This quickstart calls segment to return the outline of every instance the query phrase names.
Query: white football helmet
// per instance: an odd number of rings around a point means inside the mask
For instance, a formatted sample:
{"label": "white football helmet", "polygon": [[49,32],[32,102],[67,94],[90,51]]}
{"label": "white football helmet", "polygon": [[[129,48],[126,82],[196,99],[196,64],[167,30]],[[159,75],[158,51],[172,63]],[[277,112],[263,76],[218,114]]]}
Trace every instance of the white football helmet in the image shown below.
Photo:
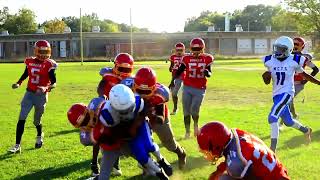
{"label": "white football helmet", "polygon": [[126,114],[133,111],[135,107],[135,96],[131,89],[125,85],[121,84],[117,84],[110,89],[109,96],[110,104],[113,109],[121,114]]}
{"label": "white football helmet", "polygon": [[281,36],[274,42],[273,47],[273,56],[278,59],[283,59],[289,56],[292,52],[294,45],[292,38],[291,38],[287,36]]}

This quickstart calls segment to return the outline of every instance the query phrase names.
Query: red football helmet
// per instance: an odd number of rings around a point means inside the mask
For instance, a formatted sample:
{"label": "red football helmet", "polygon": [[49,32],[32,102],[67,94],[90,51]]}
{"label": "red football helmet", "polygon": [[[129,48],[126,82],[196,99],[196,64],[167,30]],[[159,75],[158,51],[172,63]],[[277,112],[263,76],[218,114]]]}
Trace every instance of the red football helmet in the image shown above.
{"label": "red football helmet", "polygon": [[40,40],[36,42],[34,46],[34,53],[38,60],[44,61],[45,59],[49,59],[51,56],[51,47],[49,42],[45,40]]}
{"label": "red football helmet", "polygon": [[143,67],[138,70],[135,76],[134,84],[133,88],[134,92],[138,93],[141,97],[148,97],[152,95],[156,88],[157,79],[154,70],[148,67]]}
{"label": "red football helmet", "polygon": [[204,52],[205,47],[205,43],[203,39],[201,38],[193,38],[190,42],[190,50],[193,54],[197,55]]}
{"label": "red football helmet", "polygon": [[199,134],[198,133],[197,139],[200,150],[204,155],[206,159],[210,161],[215,163],[223,154],[223,151],[231,139],[231,132],[223,123],[215,121],[208,123],[201,128]]}
{"label": "red football helmet", "polygon": [[134,60],[132,56],[130,54],[126,53],[119,53],[115,58],[114,62],[115,64],[115,68],[114,66],[115,73],[123,78],[125,78],[131,76],[133,70],[133,66]]}
{"label": "red football helmet", "polygon": [[305,40],[301,37],[296,37],[292,40],[294,41],[294,45],[293,52],[299,52],[299,53],[304,49],[305,45]]}
{"label": "red football helmet", "polygon": [[88,112],[87,106],[85,104],[81,103],[75,103],[77,104],[73,104],[68,111],[67,114],[69,122],[76,128],[83,127],[87,126],[90,120],[90,116]]}
{"label": "red football helmet", "polygon": [[185,46],[182,42],[178,42],[180,43],[175,44],[175,51],[176,55],[180,56],[184,54],[185,50]]}

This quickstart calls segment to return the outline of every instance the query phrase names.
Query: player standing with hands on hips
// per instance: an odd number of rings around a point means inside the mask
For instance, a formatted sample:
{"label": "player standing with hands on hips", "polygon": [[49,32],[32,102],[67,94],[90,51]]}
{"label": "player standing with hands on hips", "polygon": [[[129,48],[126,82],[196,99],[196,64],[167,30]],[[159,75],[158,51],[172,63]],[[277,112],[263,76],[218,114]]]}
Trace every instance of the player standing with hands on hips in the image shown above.
{"label": "player standing with hands on hips", "polygon": [[52,89],[56,87],[56,78],[55,71],[57,67],[57,64],[54,60],[50,59],[51,53],[51,47],[48,41],[44,40],[40,40],[35,43],[34,49],[34,53],[36,57],[30,57],[26,58],[24,62],[26,66],[25,70],[18,81],[12,85],[12,88],[15,89],[21,86],[22,82],[29,76],[26,92],[21,102],[21,109],[16,129],[16,143],[11,149],[7,150],[12,153],[21,152],[21,140],[24,130],[26,119],[33,106],[35,110],[34,115],[34,119],[33,123],[37,130],[37,134],[36,139],[35,148],[41,148],[43,144],[44,132],[43,134],[41,120],[45,107],[48,100],[48,93]]}

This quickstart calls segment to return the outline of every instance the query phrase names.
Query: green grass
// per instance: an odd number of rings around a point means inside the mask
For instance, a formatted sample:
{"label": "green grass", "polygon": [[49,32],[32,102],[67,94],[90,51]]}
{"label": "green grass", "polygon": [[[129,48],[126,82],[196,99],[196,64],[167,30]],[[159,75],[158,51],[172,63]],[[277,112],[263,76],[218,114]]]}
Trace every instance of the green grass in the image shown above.
{"label": "green grass", "polygon": [[[0,117],[1,121],[0,132],[1,141],[0,146],[0,179],[86,179],[90,173],[91,147],[85,147],[80,144],[78,130],[72,128],[66,118],[66,113],[71,104],[78,102],[88,103],[90,99],[96,96],[95,91],[96,86],[100,79],[98,72],[101,67],[113,65],[109,63],[85,63],[83,67],[78,63],[60,63],[57,72],[57,88],[50,95],[43,121],[45,136],[45,143],[42,149],[34,149],[36,131],[33,125],[33,111],[29,114],[22,142],[22,153],[13,155],[7,154],[7,150],[15,143],[15,130],[20,108],[19,104],[25,91],[26,81],[22,87],[16,90],[11,90],[11,84],[17,81],[24,69],[24,64],[0,64],[0,110]],[[261,77],[263,66],[259,60],[241,60],[237,61],[217,61],[213,68],[213,77],[209,79],[209,84],[203,104],[201,108],[200,123],[202,125],[211,120],[221,120],[230,127],[237,127],[253,133],[269,144],[269,126],[267,122],[267,116],[272,105],[271,96],[271,87],[263,84]],[[277,153],[279,158],[287,168],[291,178],[296,180],[307,179],[320,179],[319,170],[320,159],[317,155],[320,151],[320,122],[319,103],[320,95],[318,87],[308,82],[305,92],[296,98],[296,108],[299,113],[301,121],[313,128],[313,141],[308,147],[304,143],[304,136],[299,132],[288,127],[280,135],[280,140]],[[177,159],[175,155],[169,152],[161,146],[161,151],[173,165],[175,170],[172,179],[207,179],[209,175],[215,168],[203,159],[198,150],[195,138],[183,141],[184,129],[181,103],[177,115],[171,117],[171,123],[177,140],[188,152],[188,164],[184,171],[177,170]],[[160,82],[168,85],[170,80],[169,65],[164,62],[138,62],[136,68],[146,64],[155,68]],[[121,158],[121,165],[123,172],[123,176],[115,179],[127,179],[133,177],[141,179],[139,175],[141,172],[132,158]],[[305,103],[301,102],[305,95]],[[160,142],[156,136],[155,141]],[[168,103],[172,107],[172,102]]]}

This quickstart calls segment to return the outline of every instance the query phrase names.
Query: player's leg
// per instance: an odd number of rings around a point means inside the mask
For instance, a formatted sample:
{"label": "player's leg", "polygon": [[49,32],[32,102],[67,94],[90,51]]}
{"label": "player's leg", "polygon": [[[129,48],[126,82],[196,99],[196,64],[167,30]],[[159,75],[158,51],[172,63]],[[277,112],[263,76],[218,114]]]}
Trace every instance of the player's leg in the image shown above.
{"label": "player's leg", "polygon": [[277,145],[279,134],[279,127],[278,120],[282,112],[292,99],[292,98],[289,94],[283,93],[284,94],[280,94],[273,97],[273,101],[274,103],[271,109],[271,111],[268,118],[268,121],[270,125],[271,129],[271,144],[270,149],[274,151],[275,152]]}
{"label": "player's leg", "polygon": [[300,131],[305,134],[306,139],[307,143],[310,143],[311,141],[311,137],[312,129],[309,127],[303,125],[298,121],[293,118],[288,106],[286,106],[281,115],[281,116],[284,120],[284,122],[287,126],[292,127]]}
{"label": "player's leg", "polygon": [[16,132],[16,142],[14,146],[10,149],[8,151],[13,153],[20,152],[21,152],[21,146],[20,146],[23,133],[24,133],[24,130],[26,119],[33,106],[31,98],[31,92],[27,91],[26,92],[21,102],[21,108],[18,123],[17,121]]}
{"label": "player's leg", "polygon": [[120,155],[120,151],[116,150],[112,151],[101,150],[102,152],[101,169],[99,177],[99,180],[103,180],[110,179],[110,177],[113,167],[114,164],[119,157]]}
{"label": "player's leg", "polygon": [[190,138],[190,130],[191,114],[191,104],[192,96],[190,92],[189,91],[190,87],[186,86],[183,87],[182,102],[183,106],[184,120],[185,129],[186,133],[185,134],[185,138]]}
{"label": "player's leg", "polygon": [[131,152],[135,158],[143,168],[148,169],[146,170],[152,174],[150,175],[156,176],[161,175],[161,177],[163,172],[162,170],[153,160],[149,155],[149,152],[151,152],[159,159],[163,158],[159,151],[159,147],[155,144],[153,143],[149,128],[147,123],[145,122],[138,128],[136,137],[131,140],[130,139],[129,145]]}
{"label": "player's leg", "polygon": [[174,136],[169,119],[166,119],[164,123],[165,124],[155,124],[153,127],[153,131],[156,133],[164,147],[166,147],[166,149],[177,154],[178,157],[179,169],[183,169],[186,163],[186,153],[185,151],[175,139]]}
{"label": "player's leg", "polygon": [[191,112],[192,118],[194,122],[194,136],[196,137],[198,135],[199,129],[198,125],[199,117],[200,107],[204,98],[205,92],[205,90],[197,89],[194,88],[193,91],[193,96],[191,106]]}
{"label": "player's leg", "polygon": [[36,148],[41,148],[44,140],[44,134],[42,130],[42,125],[41,121],[45,108],[46,104],[48,100],[48,93],[44,93],[40,95],[33,94],[32,99],[33,97],[33,102],[35,110],[34,113],[34,120],[33,122],[36,128],[37,132],[35,147]]}
{"label": "player's leg", "polygon": [[178,79],[175,80],[175,85],[171,90],[172,97],[174,106],[173,110],[171,114],[171,115],[175,115],[178,108],[177,105],[178,107],[178,93],[180,89],[182,84],[182,80],[178,78]]}
{"label": "player's leg", "polygon": [[[298,118],[298,114],[296,112],[294,104],[294,99],[293,99],[290,105],[290,111],[294,119],[297,119]],[[295,84],[295,96],[294,94],[295,98],[298,94],[300,94],[304,88],[304,84]]]}

